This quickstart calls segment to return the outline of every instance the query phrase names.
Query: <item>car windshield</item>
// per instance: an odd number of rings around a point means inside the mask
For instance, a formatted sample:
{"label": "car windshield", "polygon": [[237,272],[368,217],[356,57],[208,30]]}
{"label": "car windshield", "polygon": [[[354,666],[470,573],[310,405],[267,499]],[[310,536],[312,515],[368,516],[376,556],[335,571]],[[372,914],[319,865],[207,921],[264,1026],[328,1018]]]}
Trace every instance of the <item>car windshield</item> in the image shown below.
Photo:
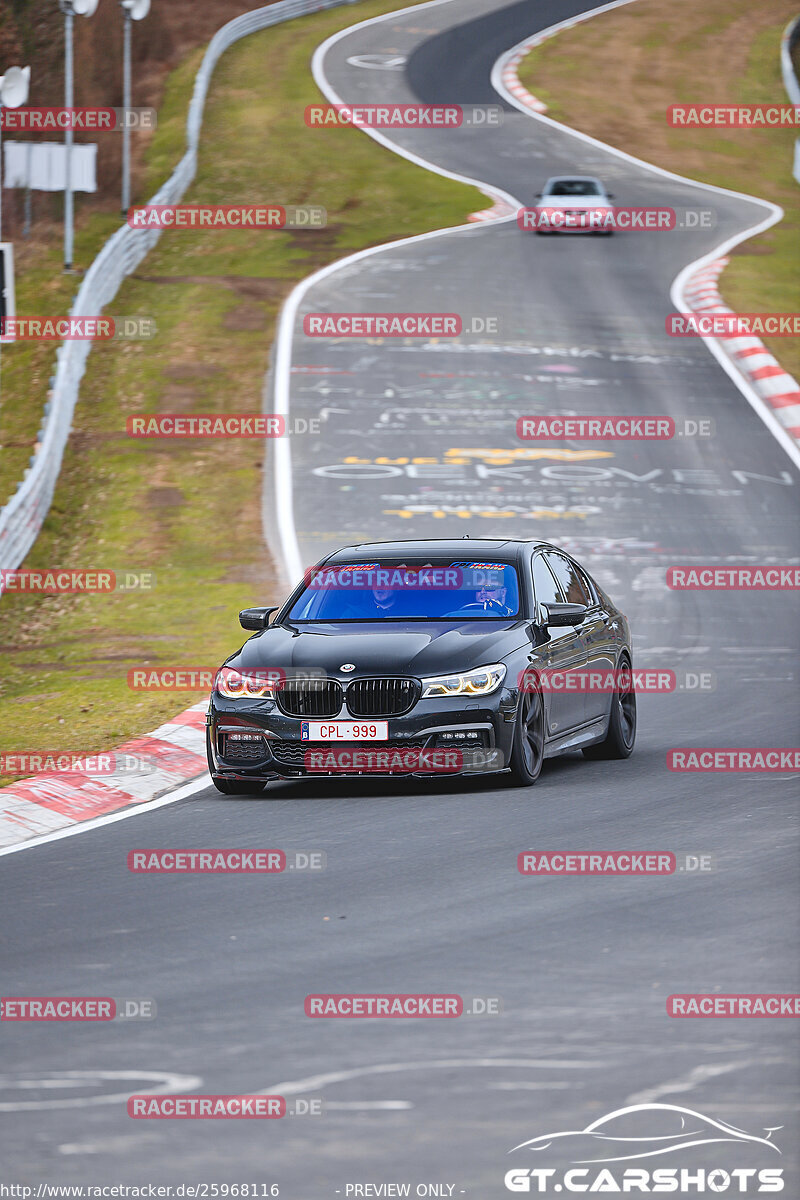
{"label": "car windshield", "polygon": [[548,186],[547,195],[558,195],[584,197],[602,195],[601,190],[598,184],[592,180],[568,179],[552,181]]}
{"label": "car windshield", "polygon": [[306,586],[292,606],[287,619],[296,622],[476,620],[509,619],[519,615],[519,591],[516,571],[510,564],[472,561],[437,563],[339,563],[311,569],[306,576]]}

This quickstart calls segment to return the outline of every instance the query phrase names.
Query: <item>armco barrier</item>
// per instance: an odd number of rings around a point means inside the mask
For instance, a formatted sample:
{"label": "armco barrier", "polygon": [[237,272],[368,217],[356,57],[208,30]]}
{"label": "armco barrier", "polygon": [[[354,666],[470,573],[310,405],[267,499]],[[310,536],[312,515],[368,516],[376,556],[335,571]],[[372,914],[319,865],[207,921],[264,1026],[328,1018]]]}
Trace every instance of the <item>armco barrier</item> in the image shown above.
{"label": "armco barrier", "polygon": [[[800,17],[796,17],[787,27],[783,34],[781,46],[781,67],[784,86],[792,104],[800,106],[800,87],[792,58],[792,50],[800,38]],[[795,143],[794,152],[793,175],[796,181],[800,184],[800,139],[796,139]]]}
{"label": "armco barrier", "polygon": [[[32,461],[12,499],[0,510],[0,569],[15,569],[22,563],[37,537],[52,500],[79,393],[79,387],[92,344],[90,340],[63,342],[58,349],[56,370]],[[261,29],[318,11],[358,2],[354,0],[282,0],[235,18],[219,29],[209,44],[197,74],[187,120],[187,150],[171,177],[148,203],[156,205],[178,203],[196,174],[197,156],[205,100],[212,73],[221,55],[236,41]],[[161,230],[135,230],[125,225],[107,241],[85,274],[70,313],[75,316],[97,315],[114,298],[124,278],[134,270],[159,238]]]}

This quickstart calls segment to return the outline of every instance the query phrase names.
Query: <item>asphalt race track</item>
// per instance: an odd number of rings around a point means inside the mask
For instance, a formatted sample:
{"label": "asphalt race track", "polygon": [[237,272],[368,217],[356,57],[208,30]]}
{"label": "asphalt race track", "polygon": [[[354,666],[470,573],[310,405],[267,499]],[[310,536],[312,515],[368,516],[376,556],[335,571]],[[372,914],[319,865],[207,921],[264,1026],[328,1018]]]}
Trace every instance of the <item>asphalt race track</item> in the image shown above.
{"label": "asphalt race track", "polygon": [[[775,1126],[787,1180],[798,1170],[797,1041],[790,1020],[671,1020],[664,1011],[668,994],[797,992],[797,777],[670,773],[665,754],[675,746],[791,746],[797,734],[797,618],[789,594],[668,592],[663,572],[673,563],[792,562],[798,554],[796,466],[700,340],[667,337],[671,282],[683,267],[766,216],[764,206],[659,176],[505,106],[488,82],[496,57],[527,35],[593,5],[452,0],[355,29],[330,47],[318,66],[343,100],[495,104],[504,110],[499,127],[391,132],[392,143],[446,170],[482,181],[526,205],[551,173],[599,174],[622,204],[712,210],[714,229],[547,239],[520,231],[514,220],[478,224],[370,254],[311,285],[299,310],[292,346],[291,416],[323,418],[321,435],[292,443],[294,525],[303,563],[345,542],[403,536],[542,536],[576,553],[631,618],[637,663],[709,675],[714,687],[640,698],[638,746],[629,762],[589,763],[578,754],[549,762],[530,791],[495,781],[275,785],[259,800],[220,796],[211,787],[174,804],[4,858],[3,994],[154,997],[157,1020],[99,1025],[16,1025],[4,1034],[0,1090],[7,1175],[28,1182],[263,1182],[298,1200],[344,1196],[347,1183],[404,1181],[454,1184],[453,1196],[503,1197],[511,1147],[552,1130],[577,1130],[616,1108],[648,1100],[685,1105],[757,1135]],[[517,416],[560,412],[593,415],[629,413],[712,420],[714,435],[661,442],[567,443],[592,454],[559,460],[549,444],[516,439]],[[323,850],[326,870],[262,877],[131,875],[125,857],[134,847],[216,847]],[[265,1122],[131,1121],[124,1096],[158,1090],[224,1094],[266,1092],[325,1101],[324,1116]],[[713,855],[714,871],[661,878],[522,878],[516,854],[529,849],[637,849]],[[306,994],[441,992],[502,999],[502,1015],[441,1020],[314,1021],[303,1014]],[[420,343],[304,337],[303,313],[334,312],[452,312],[497,320],[498,332]],[[765,1166],[763,1159],[700,1148],[685,1153],[681,1166]],[[347,61],[361,55],[403,56],[403,70],[369,70]]]}

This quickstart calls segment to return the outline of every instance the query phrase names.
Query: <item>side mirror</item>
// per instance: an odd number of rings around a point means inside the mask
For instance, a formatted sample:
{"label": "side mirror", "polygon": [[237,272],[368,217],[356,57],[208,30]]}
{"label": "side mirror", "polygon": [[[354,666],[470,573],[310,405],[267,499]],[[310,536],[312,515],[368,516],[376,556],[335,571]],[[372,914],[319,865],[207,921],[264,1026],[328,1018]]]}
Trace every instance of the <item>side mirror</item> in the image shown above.
{"label": "side mirror", "polygon": [[545,614],[545,624],[554,627],[576,626],[581,624],[584,620],[588,609],[584,605],[562,602],[542,606]]}
{"label": "side mirror", "polygon": [[606,193],[606,195],[607,199],[612,200],[616,198],[614,193]]}
{"label": "side mirror", "polygon": [[541,193],[536,193],[534,198],[537,199],[541,199],[542,197],[542,193],[540,192]]}
{"label": "side mirror", "polygon": [[241,610],[239,614],[239,621],[243,629],[253,631],[260,631],[267,627],[271,614],[277,611],[279,606],[275,606],[267,608],[260,607]]}

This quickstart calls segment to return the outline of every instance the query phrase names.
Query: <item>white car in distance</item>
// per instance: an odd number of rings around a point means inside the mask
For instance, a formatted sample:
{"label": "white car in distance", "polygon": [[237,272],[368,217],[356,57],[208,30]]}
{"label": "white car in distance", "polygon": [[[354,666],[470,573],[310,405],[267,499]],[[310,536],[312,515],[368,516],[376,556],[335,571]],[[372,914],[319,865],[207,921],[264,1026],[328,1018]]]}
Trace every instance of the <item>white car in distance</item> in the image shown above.
{"label": "white car in distance", "polygon": [[600,180],[594,177],[573,175],[552,177],[547,180],[541,193],[537,193],[535,200],[536,219],[535,230],[537,234],[568,232],[592,232],[602,235],[610,235],[614,228],[614,217],[613,194],[608,192]]}

